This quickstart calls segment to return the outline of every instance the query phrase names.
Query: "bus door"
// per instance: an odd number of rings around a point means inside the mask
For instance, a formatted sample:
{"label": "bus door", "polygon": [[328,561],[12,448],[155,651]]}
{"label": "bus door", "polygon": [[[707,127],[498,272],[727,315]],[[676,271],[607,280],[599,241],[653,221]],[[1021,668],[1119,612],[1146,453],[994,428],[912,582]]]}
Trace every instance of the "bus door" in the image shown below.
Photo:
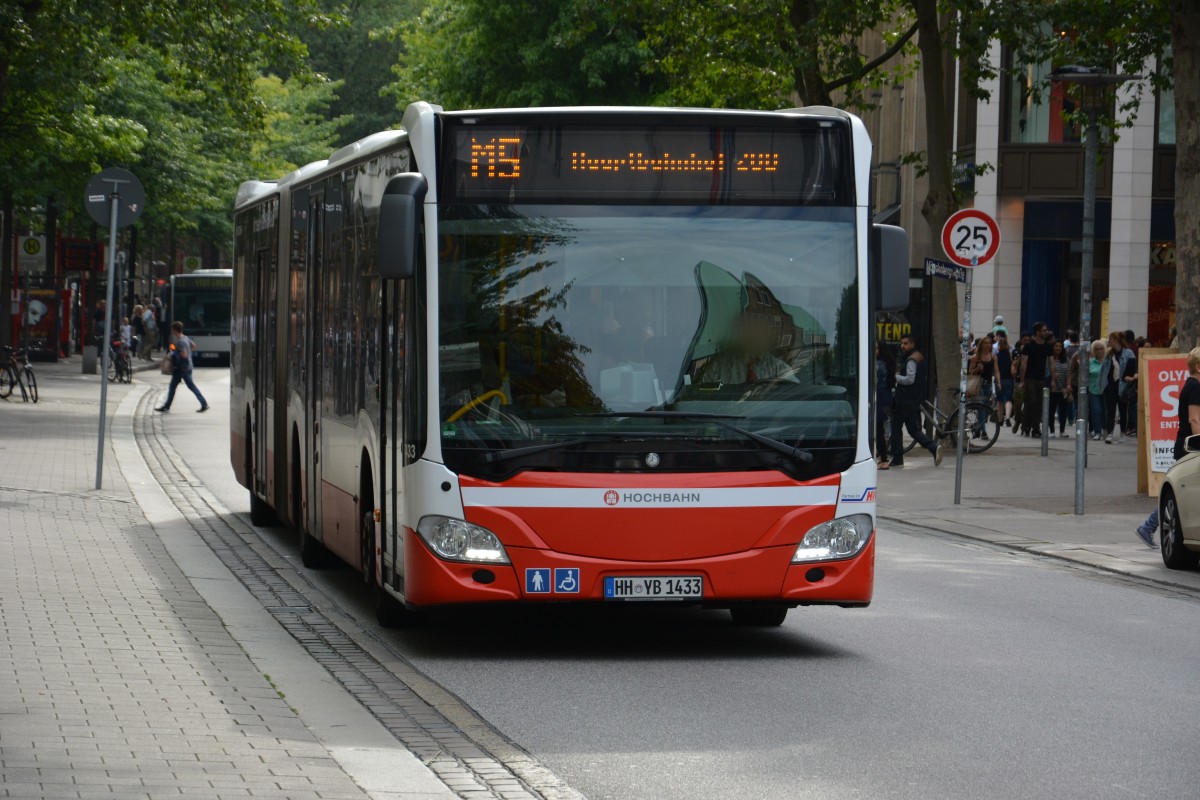
{"label": "bus door", "polygon": [[383,566],[383,582],[403,592],[404,587],[403,550],[401,532],[404,518],[403,456],[405,444],[403,416],[405,405],[404,399],[405,341],[403,302],[406,293],[403,281],[384,281],[382,311],[382,357],[380,366],[382,379],[380,405],[381,421],[386,443],[383,454],[385,469],[383,508],[385,524],[382,532]]}
{"label": "bus door", "polygon": [[267,329],[268,304],[275,301],[270,292],[268,273],[269,250],[263,249],[257,251],[254,278],[254,309],[251,325],[254,392],[253,406],[254,488],[260,496],[266,497],[273,507],[276,499],[268,492],[268,481],[269,471],[267,455],[268,441],[275,433],[268,409],[268,384],[275,379],[269,367],[272,360],[267,351],[274,343]]}
{"label": "bus door", "polygon": [[306,446],[305,451],[308,455],[306,493],[308,498],[307,515],[307,530],[319,539],[324,540],[322,521],[322,479],[321,410],[323,389],[324,333],[325,324],[322,313],[323,265],[323,193],[316,191],[309,195],[308,206],[307,269],[306,326],[305,337],[306,379],[304,383],[305,416],[308,422],[305,428]]}

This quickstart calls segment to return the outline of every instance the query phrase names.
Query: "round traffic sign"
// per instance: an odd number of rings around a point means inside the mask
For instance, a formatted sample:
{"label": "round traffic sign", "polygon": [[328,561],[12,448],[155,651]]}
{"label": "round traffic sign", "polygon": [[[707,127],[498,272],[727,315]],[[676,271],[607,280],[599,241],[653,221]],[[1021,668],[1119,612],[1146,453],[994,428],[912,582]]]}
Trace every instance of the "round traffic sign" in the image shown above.
{"label": "round traffic sign", "polygon": [[122,228],[131,224],[140,216],[145,204],[145,191],[140,181],[132,172],[119,168],[106,168],[89,180],[85,192],[85,205],[91,218],[99,225],[108,227],[110,223],[111,209],[111,198],[115,194],[118,200],[117,215],[117,227]]}
{"label": "round traffic sign", "polygon": [[992,259],[998,250],[1000,239],[1000,232],[996,222],[988,213],[975,209],[963,209],[951,215],[943,227],[941,238],[943,248],[950,261],[965,267],[974,267],[983,265]]}

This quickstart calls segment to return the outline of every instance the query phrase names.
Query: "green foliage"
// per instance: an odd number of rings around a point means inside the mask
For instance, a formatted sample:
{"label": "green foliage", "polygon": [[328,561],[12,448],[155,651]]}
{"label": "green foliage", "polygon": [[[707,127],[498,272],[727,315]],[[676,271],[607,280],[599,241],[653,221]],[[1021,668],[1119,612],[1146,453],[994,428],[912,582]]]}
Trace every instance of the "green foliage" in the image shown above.
{"label": "green foliage", "polygon": [[394,98],[386,89],[392,78],[392,68],[399,61],[403,48],[398,37],[388,34],[401,21],[417,18],[426,0],[322,0],[331,18],[338,18],[340,22],[317,28],[305,26],[296,33],[307,44],[312,71],[334,79],[341,85],[329,106],[329,115],[344,118],[337,144],[343,144],[360,139],[372,133],[394,127],[400,121]]}
{"label": "green foliage", "polygon": [[647,41],[654,53],[654,69],[668,78],[667,101],[688,105],[757,108],[776,108],[815,104],[833,104],[832,93],[840,90],[842,106],[864,107],[864,89],[892,82],[910,74],[902,62],[888,58],[881,63],[867,61],[859,45],[864,32],[880,29],[887,43],[902,51],[912,34],[903,6],[891,0],[847,3],[840,0],[751,0],[734,4],[706,0],[679,0],[653,6],[647,25]]}
{"label": "green foliage", "polygon": [[453,108],[644,103],[660,91],[660,85],[644,71],[649,55],[636,17],[628,13],[623,4],[594,0],[530,0],[502,3],[485,0],[434,0],[419,17],[400,23],[392,32],[403,40],[405,52],[395,69],[396,81],[388,88],[400,108],[420,98]]}

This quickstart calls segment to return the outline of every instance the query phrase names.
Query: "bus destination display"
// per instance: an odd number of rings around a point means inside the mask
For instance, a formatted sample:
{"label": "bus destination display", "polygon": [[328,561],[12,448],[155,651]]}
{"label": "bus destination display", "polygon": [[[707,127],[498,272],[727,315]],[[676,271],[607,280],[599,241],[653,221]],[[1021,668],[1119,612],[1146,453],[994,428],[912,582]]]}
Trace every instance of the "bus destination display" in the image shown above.
{"label": "bus destination display", "polygon": [[459,124],[452,129],[448,187],[451,202],[572,203],[795,204],[843,205],[853,203],[842,165],[848,157],[844,126],[800,126],[785,128],[741,127],[617,127],[550,125],[540,126]]}

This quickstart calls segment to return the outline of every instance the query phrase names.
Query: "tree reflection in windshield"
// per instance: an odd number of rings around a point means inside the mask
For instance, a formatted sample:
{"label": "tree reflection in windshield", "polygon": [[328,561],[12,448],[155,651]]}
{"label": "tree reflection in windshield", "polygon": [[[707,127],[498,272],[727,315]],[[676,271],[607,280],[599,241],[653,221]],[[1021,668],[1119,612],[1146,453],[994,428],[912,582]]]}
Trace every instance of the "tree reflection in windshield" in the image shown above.
{"label": "tree reflection in windshield", "polygon": [[[738,209],[743,218],[698,214],[598,207],[553,208],[558,217],[536,216],[537,208],[471,208],[441,220],[439,376],[443,442],[447,447],[510,448],[595,434],[612,439],[614,420],[593,413],[660,409],[735,414],[754,431],[792,443],[816,434],[819,440],[853,443],[857,379],[855,364],[857,305],[853,216],[843,209]],[[731,441],[718,427],[646,419],[619,423],[623,435],[644,429]]]}

